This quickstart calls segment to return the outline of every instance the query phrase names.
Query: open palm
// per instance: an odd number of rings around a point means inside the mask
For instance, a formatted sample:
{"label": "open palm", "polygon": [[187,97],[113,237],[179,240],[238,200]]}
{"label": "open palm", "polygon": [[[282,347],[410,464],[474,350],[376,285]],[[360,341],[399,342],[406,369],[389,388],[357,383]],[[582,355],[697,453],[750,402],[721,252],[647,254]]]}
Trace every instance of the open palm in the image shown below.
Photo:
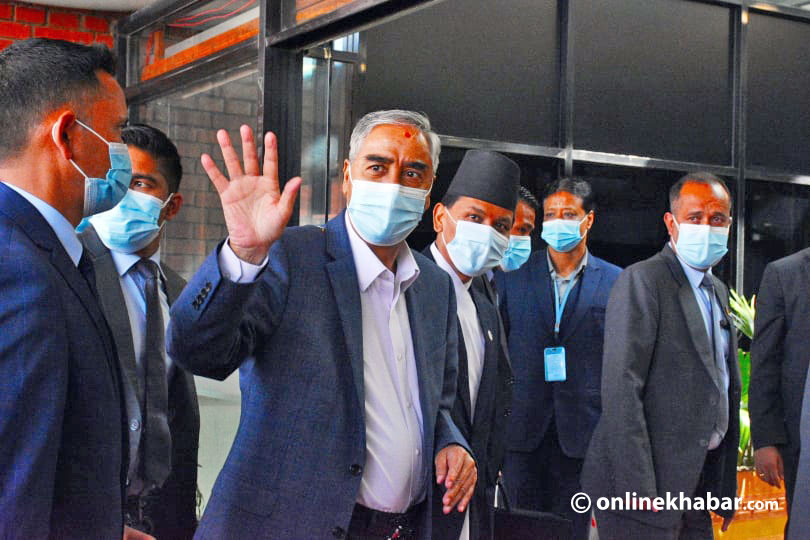
{"label": "open palm", "polygon": [[270,247],[281,235],[293,211],[296,195],[301,183],[300,177],[291,178],[285,185],[282,193],[279,188],[277,139],[273,133],[267,133],[264,140],[265,150],[261,173],[253,132],[250,127],[243,125],[240,130],[244,168],[226,130],[217,131],[217,139],[220,146],[229,178],[225,177],[208,154],[202,154],[201,163],[220,196],[231,248],[238,257],[248,262],[256,264],[262,261]]}

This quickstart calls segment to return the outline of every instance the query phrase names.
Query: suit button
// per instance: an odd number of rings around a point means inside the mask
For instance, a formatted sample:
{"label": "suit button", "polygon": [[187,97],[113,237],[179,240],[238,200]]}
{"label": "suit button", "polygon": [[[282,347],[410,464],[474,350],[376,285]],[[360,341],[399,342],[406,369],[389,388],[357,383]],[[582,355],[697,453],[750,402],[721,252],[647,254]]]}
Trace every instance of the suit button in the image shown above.
{"label": "suit button", "polygon": [[710,400],[710,405],[712,406],[716,406],[717,404],[717,398],[715,397],[711,397]]}
{"label": "suit button", "polygon": [[140,427],[140,423],[138,419],[132,419],[130,423],[129,428],[133,432],[138,430]]}
{"label": "suit button", "polygon": [[514,377],[510,377],[507,382],[510,386],[515,384],[515,379]]}
{"label": "suit button", "polygon": [[701,447],[707,447],[708,445],[708,440],[704,439],[700,439],[699,443]]}
{"label": "suit button", "polygon": [[511,408],[506,408],[503,414],[504,417],[507,417],[511,415]]}
{"label": "suit button", "polygon": [[340,527],[334,527],[331,532],[334,537],[339,538],[343,538],[345,535],[345,531]]}
{"label": "suit button", "polygon": [[360,465],[356,464],[352,464],[349,468],[350,473],[354,476],[359,476],[361,475],[363,471],[363,467]]}

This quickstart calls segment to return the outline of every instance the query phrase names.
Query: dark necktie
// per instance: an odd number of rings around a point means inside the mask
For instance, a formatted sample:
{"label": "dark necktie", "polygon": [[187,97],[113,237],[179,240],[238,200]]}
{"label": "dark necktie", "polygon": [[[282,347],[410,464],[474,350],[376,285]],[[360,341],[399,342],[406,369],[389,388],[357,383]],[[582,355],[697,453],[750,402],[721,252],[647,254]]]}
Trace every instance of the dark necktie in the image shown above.
{"label": "dark necktie", "polygon": [[137,282],[146,302],[146,325],[145,340],[141,358],[145,380],[144,414],[145,424],[144,439],[141,444],[143,450],[141,463],[143,478],[148,487],[161,486],[169,473],[171,465],[171,438],[167,419],[168,401],[168,389],[165,366],[164,351],[164,336],[165,332],[160,301],[160,277],[158,265],[149,259],[141,259],[136,265],[135,269],[140,278]]}
{"label": "dark necktie", "polygon": [[713,283],[711,277],[706,273],[701,283],[701,289],[709,315],[709,335],[714,363],[717,374],[717,379],[720,383],[722,387],[720,389],[724,396],[718,405],[718,418],[716,428],[720,435],[724,436],[728,428],[729,414],[728,401],[726,395],[727,392],[723,384],[725,377],[725,365],[726,359],[717,351],[720,338],[717,334],[719,329],[715,323],[714,310],[714,304],[713,300],[715,295]]}
{"label": "dark necktie", "polygon": [[95,285],[95,277],[94,268],[87,250],[83,249],[78,265],[78,269],[89,286],[91,291],[96,298],[98,298],[97,291]]}

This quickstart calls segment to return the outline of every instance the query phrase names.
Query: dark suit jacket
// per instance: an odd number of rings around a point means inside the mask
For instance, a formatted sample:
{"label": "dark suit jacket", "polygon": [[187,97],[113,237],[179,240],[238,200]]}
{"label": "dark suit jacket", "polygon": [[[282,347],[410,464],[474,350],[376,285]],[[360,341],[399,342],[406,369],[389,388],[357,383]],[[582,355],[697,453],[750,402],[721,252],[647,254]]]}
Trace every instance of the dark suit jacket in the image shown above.
{"label": "dark suit jacket", "polygon": [[[585,268],[568,297],[561,322],[559,340],[554,337],[555,314],[553,284],[549,271],[546,250],[532,253],[529,261],[516,271],[496,274],[496,281],[501,300],[500,306],[507,332],[508,345],[516,380],[513,413],[508,424],[508,450],[529,452],[539,447],[551,421],[555,418],[560,444],[566,456],[583,459],[592,434],[601,413],[600,392],[605,315],[609,293],[621,270],[617,267],[590,254]],[[562,346],[566,349],[566,380],[561,382],[546,382],[544,372],[544,348]]]}
{"label": "dark suit jacket", "polygon": [[[503,464],[506,420],[510,413],[513,378],[508,353],[502,346],[500,321],[494,298],[494,292],[482,275],[473,279],[469,290],[475,305],[480,325],[485,338],[484,364],[476,401],[475,412],[471,419],[471,405],[466,347],[460,329],[458,343],[459,368],[457,392],[452,412],[452,419],[472,448],[478,470],[478,481],[473,499],[470,505],[470,538],[489,537],[489,509],[498,472]],[[463,514],[454,511],[447,516],[442,513],[441,497],[445,494],[445,489],[437,485],[434,496],[434,525],[433,538],[457,540],[463,525]],[[423,253],[433,261],[429,246]]]}
{"label": "dark suit jacket", "polygon": [[[740,376],[736,355],[736,336],[731,325],[728,359],[729,389],[721,391],[710,343],[696,298],[683,270],[668,244],[660,253],[623,271],[613,287],[607,308],[602,383],[602,414],[592,438],[583,468],[582,485],[592,497],[624,497],[626,493],[637,492],[639,497],[694,495],[702,472],[708,473],[703,482],[716,497],[734,497],[736,493],[736,465],[739,437]],[[716,453],[720,457],[716,466],[704,471],[709,440],[717,419],[717,405],[720,399],[728,399],[729,411],[728,429]],[[659,527],[675,527],[681,518],[681,513],[673,510],[656,511],[630,511],[627,516]],[[724,313],[728,314],[728,289],[719,279],[714,278],[715,291]],[[718,510],[718,515],[733,516],[733,511]]]}
{"label": "dark suit jacket", "polygon": [[[197,456],[199,441],[199,410],[193,376],[178,366],[169,385],[169,425],[172,441],[172,470],[163,487],[150,496],[146,512],[154,524],[153,535],[160,539],[192,538],[196,525]],[[141,394],[131,328],[118,273],[109,249],[102,243],[91,224],[80,234],[80,238],[91,257],[95,270],[96,287],[103,312],[113,333],[119,362],[124,381],[124,393],[129,425],[143,425],[142,408],[137,395]],[[180,276],[165,264],[160,264],[166,279],[167,298],[170,307],[183,290],[185,282]],[[137,453],[142,430],[129,431],[129,453],[131,458]]]}
{"label": "dark suit jacket", "polygon": [[[361,300],[354,261],[342,212],[324,227],[289,227],[271,248],[267,267],[254,283],[236,284],[220,275],[217,249],[209,257],[174,304],[168,334],[168,350],[175,360],[196,374],[222,379],[239,367],[242,402],[240,425],[197,532],[199,538],[229,539],[342,537],[346,534],[361,482],[366,456]],[[455,298],[449,276],[419,253],[413,253],[421,272],[405,293],[418,376],[424,435],[422,452],[426,486],[432,486],[435,453],[450,444],[468,445],[449,416],[457,386],[457,334]],[[423,512],[420,537],[431,538],[429,512]],[[427,509],[431,506],[432,489],[427,488]]]}
{"label": "dark suit jacket", "polygon": [[126,469],[120,377],[112,339],[99,305],[89,286],[42,215],[18,193],[0,183],[0,537],[5,539],[76,538],[121,538],[123,527],[122,500]]}
{"label": "dark suit jacket", "polygon": [[766,446],[779,446],[785,457],[786,475],[795,476],[800,443],[799,426],[806,379],[810,362],[810,346],[807,341],[810,332],[810,248],[771,263],[766,267],[756,300],[755,332],[751,348],[751,377],[749,391],[749,408],[754,449]]}
{"label": "dark suit jacket", "polygon": [[[803,484],[804,489],[798,490],[793,498],[787,536],[787,540],[802,540],[810,538],[810,490]],[[810,384],[806,380],[802,410],[800,436],[802,450],[799,457],[797,478],[805,480],[810,477]]]}

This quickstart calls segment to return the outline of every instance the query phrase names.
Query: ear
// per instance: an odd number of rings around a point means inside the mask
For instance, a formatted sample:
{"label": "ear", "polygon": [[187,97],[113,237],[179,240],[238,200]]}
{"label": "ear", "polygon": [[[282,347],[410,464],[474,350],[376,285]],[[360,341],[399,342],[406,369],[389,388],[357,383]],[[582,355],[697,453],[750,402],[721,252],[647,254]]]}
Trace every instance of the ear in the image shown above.
{"label": "ear", "polygon": [[345,159],[343,165],[342,174],[343,172],[343,179],[341,189],[347,204],[349,200],[351,195],[351,183],[349,179],[349,171],[350,163],[348,159]]}
{"label": "ear", "polygon": [[173,194],[172,198],[169,203],[166,207],[164,217],[165,221],[171,221],[177,214],[181,208],[184,202],[184,199],[182,194],[178,192]]}
{"label": "ear", "polygon": [[444,214],[447,210],[443,203],[438,203],[434,206],[433,213],[433,228],[436,233],[443,233],[443,220]]}
{"label": "ear", "polygon": [[586,222],[586,231],[591,229],[593,225],[595,218],[595,214],[593,210],[591,210],[588,214]]}
{"label": "ear", "polygon": [[677,242],[677,238],[678,232],[675,226],[675,220],[673,214],[669,212],[666,212],[663,217],[666,227],[670,236],[674,242]]}
{"label": "ear", "polygon": [[58,151],[63,158],[67,160],[72,159],[73,156],[71,146],[71,142],[67,133],[76,125],[76,118],[73,110],[66,110],[59,114],[52,125],[51,133],[51,137]]}

